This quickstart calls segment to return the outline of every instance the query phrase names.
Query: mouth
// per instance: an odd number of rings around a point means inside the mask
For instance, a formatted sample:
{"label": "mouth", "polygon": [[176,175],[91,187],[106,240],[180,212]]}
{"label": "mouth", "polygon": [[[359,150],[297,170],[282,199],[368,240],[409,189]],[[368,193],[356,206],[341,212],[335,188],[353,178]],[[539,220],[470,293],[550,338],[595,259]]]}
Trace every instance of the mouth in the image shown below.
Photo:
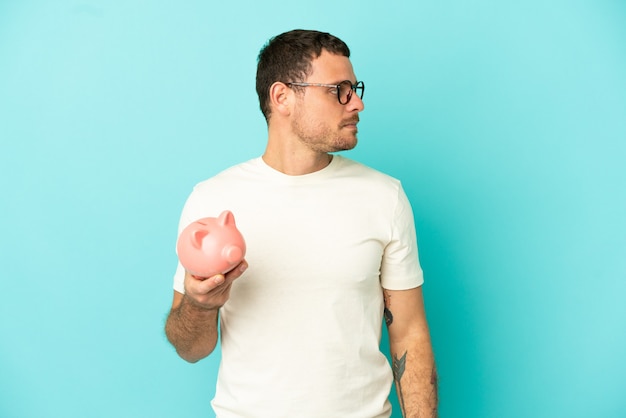
{"label": "mouth", "polygon": [[359,119],[353,119],[355,120],[350,120],[342,124],[341,126],[344,128],[355,130],[358,130],[357,125],[359,123]]}

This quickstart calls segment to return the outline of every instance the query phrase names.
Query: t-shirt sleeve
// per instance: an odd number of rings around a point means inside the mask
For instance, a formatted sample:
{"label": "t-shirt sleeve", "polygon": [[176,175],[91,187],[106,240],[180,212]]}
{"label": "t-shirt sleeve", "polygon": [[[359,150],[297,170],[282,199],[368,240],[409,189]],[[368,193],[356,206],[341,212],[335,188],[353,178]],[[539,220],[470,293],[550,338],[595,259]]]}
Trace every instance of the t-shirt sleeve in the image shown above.
{"label": "t-shirt sleeve", "polygon": [[174,281],[173,288],[177,292],[185,294],[184,285],[185,270],[182,265],[178,262],[176,270],[174,277]]}
{"label": "t-shirt sleeve", "polygon": [[419,262],[416,233],[412,208],[403,188],[399,184],[397,200],[393,215],[391,230],[391,239],[385,248],[381,265],[381,284],[383,288],[391,290],[405,290],[417,287],[423,284],[423,272]]}
{"label": "t-shirt sleeve", "polygon": [[[190,207],[194,206],[195,192],[195,187],[194,189],[188,198],[186,202],[180,217],[179,222],[177,236],[177,240],[184,228],[194,221],[193,216],[194,215],[190,215]],[[173,289],[180,293],[185,293],[184,288],[185,269],[178,260],[177,265],[173,279]],[[173,249],[176,251],[176,244]]]}

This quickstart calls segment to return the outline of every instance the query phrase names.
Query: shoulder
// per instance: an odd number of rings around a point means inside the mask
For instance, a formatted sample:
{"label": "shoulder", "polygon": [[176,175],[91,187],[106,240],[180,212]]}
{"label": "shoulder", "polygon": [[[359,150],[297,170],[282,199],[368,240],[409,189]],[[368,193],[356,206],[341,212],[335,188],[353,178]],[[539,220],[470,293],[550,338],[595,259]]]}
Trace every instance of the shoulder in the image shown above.
{"label": "shoulder", "polygon": [[224,187],[229,187],[229,184],[243,180],[250,177],[254,177],[256,172],[259,170],[259,158],[255,158],[244,162],[240,163],[223,170],[213,176],[198,183],[194,187],[194,192],[203,192]]}
{"label": "shoulder", "polygon": [[249,188],[250,180],[257,177],[256,172],[258,172],[258,162],[255,158],[254,159],[232,166],[196,184],[193,188],[187,200],[187,206],[194,205],[209,206],[210,202],[230,201],[232,197],[238,194],[244,193],[246,188]]}
{"label": "shoulder", "polygon": [[209,216],[216,216],[226,209],[232,209],[234,203],[240,200],[242,195],[247,195],[251,187],[249,179],[254,178],[257,164],[254,159],[249,161],[232,166],[220,172],[209,178],[198,183],[194,186],[185,203],[181,217],[180,226],[186,225],[194,220]]}
{"label": "shoulder", "polygon": [[337,165],[337,175],[358,181],[365,182],[371,186],[376,186],[396,191],[401,188],[399,180],[385,173],[364,164],[337,154],[334,158],[338,158]]}

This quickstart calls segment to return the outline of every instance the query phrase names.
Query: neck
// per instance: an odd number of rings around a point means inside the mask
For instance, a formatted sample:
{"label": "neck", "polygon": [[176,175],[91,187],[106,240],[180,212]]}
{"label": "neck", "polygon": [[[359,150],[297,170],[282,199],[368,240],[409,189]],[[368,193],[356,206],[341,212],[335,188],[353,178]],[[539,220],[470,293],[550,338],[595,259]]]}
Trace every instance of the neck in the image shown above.
{"label": "neck", "polygon": [[320,170],[328,166],[332,160],[332,155],[321,151],[312,149],[311,147],[290,136],[285,136],[282,132],[274,130],[270,127],[266,150],[262,157],[266,164],[276,170],[288,175],[295,176],[309,174]]}

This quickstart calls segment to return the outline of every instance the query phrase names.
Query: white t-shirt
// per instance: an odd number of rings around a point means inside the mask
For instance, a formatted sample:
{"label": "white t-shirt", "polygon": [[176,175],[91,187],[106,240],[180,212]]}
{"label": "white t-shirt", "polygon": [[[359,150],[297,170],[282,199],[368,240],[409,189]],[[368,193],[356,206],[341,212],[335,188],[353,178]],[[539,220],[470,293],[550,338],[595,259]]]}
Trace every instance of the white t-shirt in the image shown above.
{"label": "white t-shirt", "polygon": [[[384,306],[382,288],[397,290],[414,288],[423,284],[423,273],[419,264],[412,209],[398,180],[336,154],[327,168],[303,176],[288,176],[269,167],[260,157],[235,166],[196,186],[185,205],[180,222],[180,230],[199,218],[218,215],[227,208],[233,212],[237,226],[246,240],[249,268],[233,285],[229,300],[220,310],[221,349],[222,355],[213,407],[218,417],[359,418],[389,417],[390,411],[389,396],[393,375],[386,358],[379,350]],[[184,270],[179,264],[174,281],[174,289],[183,293]]]}

